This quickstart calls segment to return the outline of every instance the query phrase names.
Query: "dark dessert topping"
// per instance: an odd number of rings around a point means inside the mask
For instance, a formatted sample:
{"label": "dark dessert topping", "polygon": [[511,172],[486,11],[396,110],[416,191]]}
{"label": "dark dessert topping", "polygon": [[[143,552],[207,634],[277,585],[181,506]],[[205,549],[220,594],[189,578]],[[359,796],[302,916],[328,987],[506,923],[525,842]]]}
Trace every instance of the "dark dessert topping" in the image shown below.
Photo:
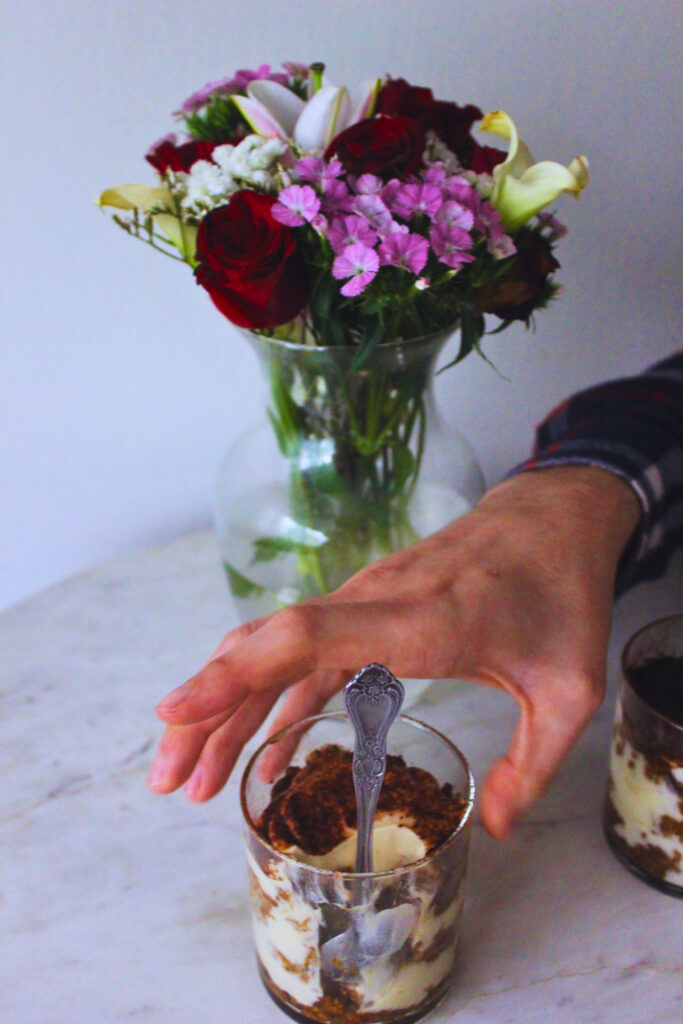
{"label": "dark dessert topping", "polygon": [[[290,767],[272,789],[271,800],[256,825],[257,832],[274,846],[281,849],[295,844],[307,854],[320,855],[327,853],[349,836],[349,830],[356,828],[356,805],[352,772],[352,752],[330,743],[312,751],[303,767]],[[422,769],[406,765],[402,756],[388,755],[386,772],[378,803],[378,812],[396,812],[401,814],[404,822],[423,840],[429,853],[457,829],[466,809],[466,801],[458,794],[454,794],[449,783],[440,787],[433,775]]]}

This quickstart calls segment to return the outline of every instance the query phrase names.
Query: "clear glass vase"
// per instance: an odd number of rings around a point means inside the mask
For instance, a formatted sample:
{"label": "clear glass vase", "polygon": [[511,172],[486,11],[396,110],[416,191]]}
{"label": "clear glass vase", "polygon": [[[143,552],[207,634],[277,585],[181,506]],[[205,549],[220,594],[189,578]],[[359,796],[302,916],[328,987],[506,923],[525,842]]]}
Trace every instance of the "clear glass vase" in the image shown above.
{"label": "clear glass vase", "polygon": [[483,491],[483,475],[468,443],[438,415],[433,398],[432,380],[437,356],[455,329],[421,338],[378,345],[360,367],[356,367],[357,346],[319,347],[247,334],[261,364],[268,390],[261,420],[245,430],[230,449],[220,469],[216,489],[215,522],[228,583],[241,622],[334,590],[360,569],[380,557],[403,548],[438,529],[470,508]]}

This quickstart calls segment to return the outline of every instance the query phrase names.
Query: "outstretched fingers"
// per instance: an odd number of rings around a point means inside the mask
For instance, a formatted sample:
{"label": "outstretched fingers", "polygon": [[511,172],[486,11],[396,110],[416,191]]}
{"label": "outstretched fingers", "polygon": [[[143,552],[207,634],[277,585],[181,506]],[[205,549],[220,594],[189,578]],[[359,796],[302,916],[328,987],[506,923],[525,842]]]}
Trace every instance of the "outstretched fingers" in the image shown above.
{"label": "outstretched fingers", "polygon": [[218,729],[232,716],[229,711],[203,722],[187,726],[168,726],[165,731],[147,777],[147,784],[154,791],[161,794],[173,792],[185,783],[192,773],[207,740],[214,730]]}
{"label": "outstretched fingers", "polygon": [[489,833],[498,839],[507,837],[520,819],[544,792],[581,733],[599,706],[604,688],[601,683],[579,678],[559,680],[548,685],[537,694],[533,702],[528,698],[517,696],[521,709],[520,718],[507,754],[494,764],[484,784],[480,804],[483,823]]}
{"label": "outstretched fingers", "polygon": [[[268,730],[268,736],[272,737],[279,731],[296,722],[320,713],[328,701],[351,678],[353,673],[342,670],[313,673],[290,688]],[[265,751],[259,766],[259,775],[265,781],[270,782],[287,766],[297,748],[303,734],[300,729],[292,731]]]}
{"label": "outstretched fingers", "polygon": [[196,802],[203,802],[217,794],[227,781],[244,746],[251,738],[265,720],[279,696],[280,690],[274,689],[253,695],[246,700],[235,715],[230,717],[225,723],[211,733],[184,788],[187,797]]}
{"label": "outstretched fingers", "polygon": [[261,626],[212,660],[195,676],[165,698],[157,707],[158,715],[169,724],[185,725],[236,709],[249,696],[276,687],[278,692],[308,676],[316,669],[357,671],[370,660],[386,663],[398,674],[419,676],[423,658],[416,657],[410,631],[404,627],[405,609],[393,607],[383,602],[340,601],[323,598],[306,604],[288,608],[270,618]]}

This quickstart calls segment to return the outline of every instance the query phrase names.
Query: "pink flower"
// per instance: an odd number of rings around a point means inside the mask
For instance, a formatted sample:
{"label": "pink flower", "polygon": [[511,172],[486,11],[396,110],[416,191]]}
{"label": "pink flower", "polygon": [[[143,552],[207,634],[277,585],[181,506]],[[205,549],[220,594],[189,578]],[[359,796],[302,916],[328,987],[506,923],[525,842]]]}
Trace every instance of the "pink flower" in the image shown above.
{"label": "pink flower", "polygon": [[407,183],[400,186],[395,192],[390,208],[392,212],[408,221],[418,214],[426,214],[430,219],[434,216],[442,204],[443,198],[441,190],[438,186],[431,184]]}
{"label": "pink flower", "polygon": [[261,79],[267,79],[278,82],[286,87],[290,83],[287,74],[271,72],[270,65],[264,64],[254,71],[246,69],[238,70],[232,78],[227,77],[208,83],[201,89],[191,95],[182,105],[182,113],[191,113],[200,109],[215,95],[228,95],[245,91],[250,82]]}
{"label": "pink flower", "polygon": [[327,236],[333,251],[340,255],[347,246],[359,242],[371,248],[377,244],[378,236],[366,219],[356,215],[335,216],[330,225]]}
{"label": "pink flower", "polygon": [[366,173],[359,176],[354,182],[353,186],[357,194],[364,194],[371,195],[381,193],[383,186],[382,179],[375,175],[370,173]]}
{"label": "pink flower", "polygon": [[317,157],[304,157],[297,162],[294,169],[294,173],[299,180],[310,182],[322,188],[327,181],[335,179],[343,172],[343,166],[340,161],[333,160],[329,162]]}
{"label": "pink flower", "polygon": [[443,192],[445,197],[453,199],[471,209],[476,213],[481,203],[479,195],[472,185],[462,176],[456,175],[448,178],[443,182]]}
{"label": "pink flower", "polygon": [[558,220],[553,214],[546,212],[537,213],[537,220],[542,229],[546,231],[546,236],[550,242],[554,242],[565,236],[568,232],[567,227]]}
{"label": "pink flower", "polygon": [[271,214],[275,220],[290,227],[296,227],[312,221],[320,210],[320,199],[309,185],[290,185],[279,194],[279,201],[272,206]]}
{"label": "pink flower", "polygon": [[427,240],[421,235],[413,233],[395,233],[386,238],[380,245],[378,250],[382,266],[391,265],[406,269],[417,275],[421,272],[427,262],[429,247]]}
{"label": "pink flower", "polygon": [[232,86],[233,80],[227,77],[207,84],[184,101],[181,109],[183,113],[190,113],[200,109],[215,95],[220,94],[229,94],[235,91]]}
{"label": "pink flower", "polygon": [[444,167],[440,166],[431,166],[421,175],[425,183],[427,183],[441,186],[446,178],[446,172]]}
{"label": "pink flower", "polygon": [[500,215],[488,202],[482,202],[479,219],[480,228],[484,233],[488,233],[487,244],[487,250],[490,254],[499,259],[513,255],[517,250],[510,236],[504,232]]}
{"label": "pink flower", "polygon": [[474,224],[474,215],[471,210],[455,200],[446,200],[439,209],[434,218],[434,222],[447,224],[450,227],[456,227],[461,228],[467,231],[471,230]]}
{"label": "pink flower", "polygon": [[380,263],[378,255],[374,250],[359,242],[348,246],[342,254],[337,256],[333,265],[332,272],[335,279],[351,278],[341,289],[341,294],[348,297],[358,296],[374,278],[379,268]]}
{"label": "pink flower", "polygon": [[309,66],[305,64],[291,61],[282,62],[284,69],[291,77],[291,78],[304,81],[308,79],[309,73]]}
{"label": "pink flower", "polygon": [[435,222],[432,226],[430,232],[430,241],[433,250],[441,262],[454,269],[459,269],[463,264],[474,261],[475,257],[470,253],[465,251],[472,245],[472,239],[468,232],[461,228],[450,226],[444,222]]}
{"label": "pink flower", "polygon": [[326,218],[323,214],[320,213],[315,216],[311,222],[311,225],[316,232],[322,237],[326,236],[329,228],[328,222]]}
{"label": "pink flower", "polygon": [[324,182],[323,191],[323,207],[326,213],[341,212],[339,213],[351,212],[353,208],[353,199],[349,190],[344,182],[334,179],[330,179]]}
{"label": "pink flower", "polygon": [[487,249],[489,253],[498,259],[506,258],[517,253],[517,248],[509,235],[505,234],[501,234],[500,238],[495,238],[492,234],[487,241]]}
{"label": "pink flower", "polygon": [[392,208],[396,194],[401,187],[403,183],[398,179],[395,178],[388,181],[381,191],[380,196],[387,208]]}
{"label": "pink flower", "polygon": [[284,85],[288,85],[288,77],[284,74],[271,72],[270,65],[264,64],[259,66],[257,70],[241,69],[236,72],[230,83],[234,91],[244,91],[252,81],[267,79]]}
{"label": "pink flower", "polygon": [[393,221],[391,214],[379,195],[357,195],[353,201],[352,210],[360,216],[365,218],[377,233],[383,237],[391,232]]}

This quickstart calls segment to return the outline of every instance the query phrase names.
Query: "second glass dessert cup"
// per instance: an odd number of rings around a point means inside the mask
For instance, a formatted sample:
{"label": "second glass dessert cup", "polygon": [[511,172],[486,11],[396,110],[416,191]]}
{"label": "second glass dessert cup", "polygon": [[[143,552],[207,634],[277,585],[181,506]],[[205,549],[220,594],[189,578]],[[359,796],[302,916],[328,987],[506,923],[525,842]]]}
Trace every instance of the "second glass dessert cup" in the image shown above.
{"label": "second glass dessert cup", "polygon": [[297,1021],[334,1024],[411,1024],[429,1013],[444,996],[453,977],[462,910],[475,785],[468,764],[457,748],[436,730],[404,715],[395,721],[388,738],[388,754],[401,755],[407,764],[424,770],[462,799],[464,807],[457,829],[423,858],[406,864],[397,848],[393,866],[361,875],[307,864],[270,844],[256,826],[271,800],[286,767],[303,765],[310,752],[331,744],[352,751],[354,739],[353,728],[345,713],[329,713],[295,723],[263,744],[250,760],[242,779],[241,796],[245,823],[254,934],[259,971],[267,991],[282,1010]]}

